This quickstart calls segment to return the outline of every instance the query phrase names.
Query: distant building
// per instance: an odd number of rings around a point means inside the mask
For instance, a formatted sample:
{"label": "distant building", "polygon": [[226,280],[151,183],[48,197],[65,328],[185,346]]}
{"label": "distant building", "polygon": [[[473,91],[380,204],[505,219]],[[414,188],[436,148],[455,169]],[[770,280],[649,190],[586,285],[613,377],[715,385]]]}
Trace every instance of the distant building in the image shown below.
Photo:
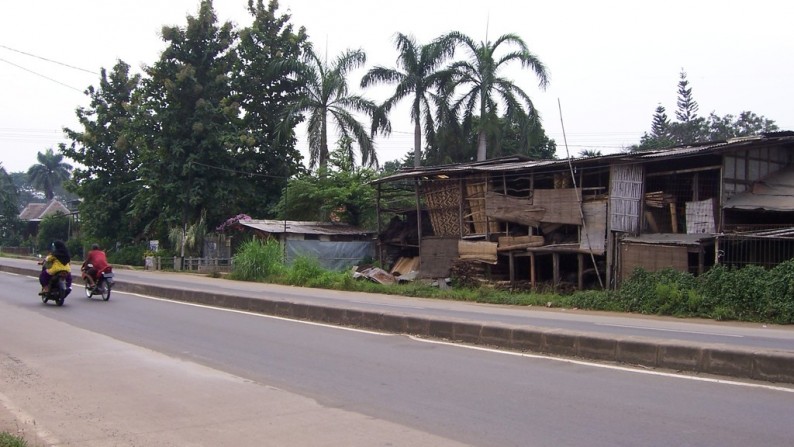
{"label": "distant building", "polygon": [[27,224],[23,236],[35,236],[38,232],[39,224],[45,217],[52,216],[59,214],[70,215],[73,213],[63,203],[55,199],[45,203],[30,203],[20,212],[19,219]]}

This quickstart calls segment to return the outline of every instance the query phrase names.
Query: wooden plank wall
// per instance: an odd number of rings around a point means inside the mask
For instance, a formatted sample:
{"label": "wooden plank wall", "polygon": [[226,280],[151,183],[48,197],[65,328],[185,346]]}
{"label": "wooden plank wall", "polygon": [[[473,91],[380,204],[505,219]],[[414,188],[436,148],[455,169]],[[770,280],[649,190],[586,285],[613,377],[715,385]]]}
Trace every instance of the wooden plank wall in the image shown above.
{"label": "wooden plank wall", "polygon": [[606,224],[607,200],[600,200],[596,201],[583,202],[583,213],[585,217],[585,227],[580,229],[580,248],[584,250],[590,250],[596,255],[604,255],[606,248]]}
{"label": "wooden plank wall", "polygon": [[459,237],[427,237],[422,239],[421,246],[420,272],[419,276],[423,278],[437,278],[449,276],[450,267],[455,259],[459,258],[458,247]]}
{"label": "wooden plank wall", "polygon": [[628,243],[624,242],[620,244],[620,257],[621,281],[627,280],[636,268],[640,267],[650,272],[661,270],[668,267],[684,272],[688,272],[688,251],[687,247],[681,246],[670,246]]}

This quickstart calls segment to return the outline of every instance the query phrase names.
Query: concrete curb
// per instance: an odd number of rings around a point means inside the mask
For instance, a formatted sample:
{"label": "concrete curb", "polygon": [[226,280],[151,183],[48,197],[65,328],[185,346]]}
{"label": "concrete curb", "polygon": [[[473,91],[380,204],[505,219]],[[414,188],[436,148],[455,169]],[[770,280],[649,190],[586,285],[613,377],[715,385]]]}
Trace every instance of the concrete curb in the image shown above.
{"label": "concrete curb", "polygon": [[[765,349],[753,349],[720,344],[702,344],[642,337],[611,337],[603,334],[587,333],[556,329],[481,323],[461,320],[430,318],[279,301],[209,292],[176,289],[117,281],[115,290],[204,305],[235,309],[281,317],[402,334],[501,348],[510,350],[584,359],[680,371],[784,383],[794,383],[794,352]],[[37,270],[0,265],[0,271],[29,275],[39,275]]]}

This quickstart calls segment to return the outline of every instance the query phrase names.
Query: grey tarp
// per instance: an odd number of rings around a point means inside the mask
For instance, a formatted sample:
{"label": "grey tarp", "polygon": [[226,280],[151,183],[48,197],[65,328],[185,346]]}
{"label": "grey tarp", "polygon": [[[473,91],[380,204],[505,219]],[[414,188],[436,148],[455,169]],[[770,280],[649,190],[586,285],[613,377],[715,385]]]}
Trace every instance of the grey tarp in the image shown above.
{"label": "grey tarp", "polygon": [[375,253],[373,241],[350,241],[340,242],[309,240],[286,240],[286,260],[288,264],[292,263],[298,256],[306,256],[316,258],[324,268],[337,271],[345,269],[357,264],[363,259],[368,258],[374,258]]}
{"label": "grey tarp", "polygon": [[794,211],[794,167],[788,167],[770,175],[766,178],[753,184],[750,190],[740,193],[726,200],[724,204],[724,208],[729,209],[752,210],[782,211],[785,212]]}

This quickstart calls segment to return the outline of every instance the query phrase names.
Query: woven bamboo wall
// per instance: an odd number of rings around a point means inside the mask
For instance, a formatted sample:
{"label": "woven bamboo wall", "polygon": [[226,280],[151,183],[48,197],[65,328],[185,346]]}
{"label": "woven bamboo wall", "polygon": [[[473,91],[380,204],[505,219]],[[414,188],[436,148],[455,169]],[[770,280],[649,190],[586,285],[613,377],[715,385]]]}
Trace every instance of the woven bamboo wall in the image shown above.
{"label": "woven bamboo wall", "polygon": [[643,193],[643,167],[639,165],[628,165],[626,166],[612,166],[610,175],[611,179],[611,184],[609,198],[610,228],[614,231],[621,231],[636,234],[640,231],[640,214],[642,207],[641,201]]}
{"label": "woven bamboo wall", "polygon": [[443,236],[460,237],[461,234],[466,235],[471,234],[468,226],[464,225],[462,233],[460,226],[460,207],[461,197],[459,185],[456,181],[436,181],[423,184],[422,188],[423,198],[429,214],[434,234],[437,236]]}

